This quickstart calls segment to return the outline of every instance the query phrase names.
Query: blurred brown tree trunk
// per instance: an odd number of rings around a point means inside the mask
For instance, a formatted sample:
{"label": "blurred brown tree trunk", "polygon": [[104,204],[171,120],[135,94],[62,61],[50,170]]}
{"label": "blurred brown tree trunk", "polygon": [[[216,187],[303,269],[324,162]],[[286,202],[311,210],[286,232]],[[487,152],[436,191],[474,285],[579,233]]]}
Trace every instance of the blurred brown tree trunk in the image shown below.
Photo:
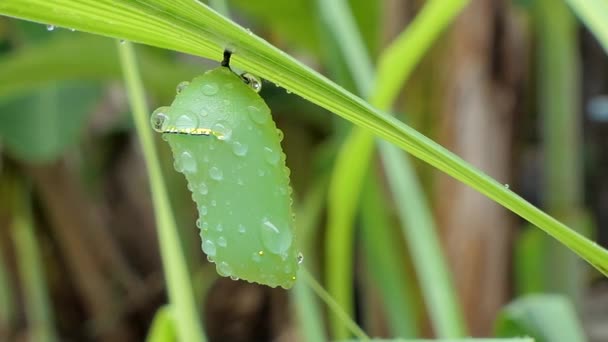
{"label": "blurred brown tree trunk", "polygon": [[[525,65],[523,37],[521,29],[509,7],[507,1],[491,0],[476,0],[471,2],[453,25],[448,37],[450,46],[444,51],[445,63],[445,92],[442,105],[440,142],[449,149],[499,181],[507,183],[509,179],[514,115],[518,104],[518,94]],[[438,221],[447,256],[465,313],[470,333],[475,336],[486,336],[490,334],[496,314],[506,299],[508,290],[510,267],[511,216],[507,211],[477,192],[447,176],[440,175],[436,195]]]}

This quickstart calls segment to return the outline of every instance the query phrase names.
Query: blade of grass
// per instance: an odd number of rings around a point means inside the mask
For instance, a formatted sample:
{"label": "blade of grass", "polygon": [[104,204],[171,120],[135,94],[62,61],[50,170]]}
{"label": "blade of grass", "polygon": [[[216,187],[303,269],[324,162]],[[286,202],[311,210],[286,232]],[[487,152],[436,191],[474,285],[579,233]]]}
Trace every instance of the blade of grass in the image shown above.
{"label": "blade of grass", "polygon": [[[313,246],[317,225],[324,206],[324,200],[326,181],[322,177],[311,187],[310,187],[303,200],[298,206],[296,213],[297,221],[297,230],[301,247],[307,267],[313,273],[315,268],[314,246]],[[294,288],[290,293],[295,305],[295,309],[298,319],[300,331],[304,341],[319,342],[327,341],[326,330],[324,324],[322,311],[315,296],[308,285],[302,281],[297,281]]]}
{"label": "blade of grass", "polygon": [[185,256],[180,243],[178,231],[170,204],[166,186],[162,175],[160,163],[156,151],[148,117],[149,113],[145,99],[144,90],[139,73],[135,53],[131,43],[126,42],[122,44],[117,44],[121,63],[129,96],[129,101],[137,133],[143,152],[149,178],[158,233],[160,249],[172,314],[175,319],[177,333],[180,341],[206,341],[196,306],[196,300]]}
{"label": "blade of grass", "polygon": [[579,18],[593,33],[608,54],[608,1],[604,0],[565,0]]}
{"label": "blade of grass", "polygon": [[28,337],[33,341],[50,342],[58,340],[55,329],[50,298],[41,257],[39,244],[35,235],[29,191],[20,181],[16,180],[13,191],[14,205],[14,217],[12,227],[12,233],[25,303],[25,309],[30,332]]}
{"label": "blade of grass", "polygon": [[[0,103],[7,99],[36,90],[47,84],[60,81],[83,80],[105,81],[123,79],[118,57],[114,52],[114,42],[110,39],[94,36],[74,33],[74,36],[67,37],[63,36],[34,45],[19,49],[0,58]],[[143,49],[138,49],[139,63],[142,73],[142,78],[149,92],[160,100],[168,100],[173,98],[175,94],[175,85],[186,79],[191,79],[194,74],[200,73],[200,67],[181,63],[177,64],[166,58],[162,58]]]}
{"label": "blade of grass", "polygon": [[420,336],[420,322],[418,309],[421,305],[416,299],[417,291],[414,277],[406,273],[407,267],[403,265],[403,254],[398,249],[399,245],[391,228],[392,222],[389,216],[389,203],[380,188],[375,174],[371,174],[366,179],[361,198],[361,235],[360,239],[363,243],[370,275],[384,301],[383,305],[386,309],[389,326],[393,336],[412,338]]}
{"label": "blade of grass", "polygon": [[235,66],[252,72],[364,128],[407,151],[411,154],[469,186],[532,223],[571,249],[606,276],[608,276],[608,251],[554,219],[493,179],[420,133],[396,119],[384,114],[359,98],[348,92],[245,29],[222,17],[197,1],[143,0],[126,1],[112,0],[56,0],[51,2],[42,0],[3,0],[0,4],[0,14],[55,25],[74,28],[83,31],[131,40],[159,47],[219,60],[224,48],[229,46],[236,50],[233,61]]}
{"label": "blade of grass", "polygon": [[[583,204],[582,150],[580,110],[580,62],[578,58],[578,26],[568,7],[560,0],[539,0],[534,3],[535,30],[538,43],[538,51],[536,64],[539,100],[539,112],[541,116],[544,153],[543,202],[548,212],[564,219],[566,223],[578,223],[574,219]],[[548,290],[567,294],[578,304],[584,288],[583,280],[586,269],[580,266],[578,258],[560,244],[550,241],[547,245],[548,249],[544,259],[543,268],[550,271],[544,273],[549,277],[545,282],[549,286]],[[574,229],[581,232],[584,227],[573,225]]]}
{"label": "blade of grass", "polygon": [[0,338],[5,338],[4,332],[8,333],[9,329],[11,329],[13,322],[15,319],[15,306],[14,299],[16,299],[5,263],[3,251],[0,248],[0,303],[3,303],[0,306],[0,331],[5,331],[0,334]]}
{"label": "blade of grass", "polygon": [[344,309],[340,305],[314,278],[304,267],[300,269],[301,278],[316,294],[319,297],[323,300],[333,313],[340,317],[340,319],[350,332],[360,340],[365,341],[369,341],[370,339],[362,329],[355,323]]}
{"label": "blade of grass", "polygon": [[[457,337],[465,335],[463,319],[439,242],[432,216],[409,160],[392,145],[385,142],[380,142],[379,149],[395,202],[401,204],[398,208],[402,229],[409,245],[435,332],[441,337]],[[462,9],[468,1],[453,1],[449,7],[444,1],[436,0],[427,3],[413,22],[382,55],[379,70],[379,79],[371,94],[372,103],[384,110],[388,110],[413,69],[431,44]],[[331,196],[329,216],[329,232],[333,238],[351,230],[362,181],[353,179],[366,174],[355,168],[362,167],[366,171],[371,160],[373,140],[371,135],[357,128],[343,144],[341,156],[335,166],[330,191]],[[321,6],[322,11],[326,11],[325,17],[332,18],[330,27],[335,35],[360,90],[367,91],[373,82],[374,73],[371,62],[361,43],[357,28],[353,26],[348,6]],[[335,244],[346,245],[337,251],[352,249],[352,239],[344,235],[340,240],[328,239],[327,252],[335,251],[327,268],[328,289],[335,296],[348,291],[349,279],[331,275],[338,272],[335,267],[344,268],[339,273],[344,273],[350,259],[349,254],[337,255]],[[345,215],[340,221],[350,226],[346,227],[337,226],[332,217]],[[331,209],[340,207],[347,208],[335,213]],[[351,183],[347,183],[344,176],[348,172]],[[343,331],[337,330],[338,337],[342,337]],[[350,303],[340,303],[348,309]],[[344,295],[343,300],[350,299]]]}

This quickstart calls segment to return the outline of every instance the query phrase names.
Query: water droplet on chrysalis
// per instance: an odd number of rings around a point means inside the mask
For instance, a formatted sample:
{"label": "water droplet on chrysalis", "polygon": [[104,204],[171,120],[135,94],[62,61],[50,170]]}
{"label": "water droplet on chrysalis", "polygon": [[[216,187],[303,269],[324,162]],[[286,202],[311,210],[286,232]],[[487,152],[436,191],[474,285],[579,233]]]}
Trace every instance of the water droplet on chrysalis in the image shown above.
{"label": "water droplet on chrysalis", "polygon": [[297,258],[297,262],[298,264],[302,264],[304,260],[304,257],[302,253],[300,253],[302,252],[298,253]]}
{"label": "water droplet on chrysalis", "polygon": [[260,80],[255,76],[249,73],[243,73],[241,76],[245,83],[252,89],[256,92],[260,92],[262,88],[262,84]]}
{"label": "water droplet on chrysalis", "polygon": [[281,254],[287,251],[290,246],[291,246],[293,237],[288,225],[276,221],[272,223],[268,218],[264,218],[261,223],[261,236],[264,246],[273,253],[277,254]]}
{"label": "water droplet on chrysalis", "polygon": [[151,116],[151,124],[154,130],[161,133],[164,132],[165,129],[168,123],[169,118],[167,114],[169,107],[163,106],[165,107],[160,107],[153,112]]}
{"label": "water droplet on chrysalis", "polygon": [[176,87],[176,94],[179,94],[184,90],[190,85],[190,82],[186,81],[181,81]]}
{"label": "water droplet on chrysalis", "polygon": [[204,241],[202,244],[202,249],[207,255],[212,257],[216,255],[216,247],[214,243],[210,240],[204,240]]}
{"label": "water droplet on chrysalis", "polygon": [[204,95],[211,96],[215,95],[218,91],[218,86],[214,83],[207,83],[202,86],[202,91]]}
{"label": "water droplet on chrysalis", "polygon": [[258,107],[253,105],[249,106],[248,107],[248,111],[250,116],[253,121],[259,124],[264,124],[268,119],[268,115],[264,112]]}
{"label": "water droplet on chrysalis", "polygon": [[209,176],[213,179],[217,181],[219,181],[223,179],[223,172],[218,168],[214,166],[209,169]]}
{"label": "water droplet on chrysalis", "polygon": [[241,156],[241,157],[246,155],[248,150],[248,145],[240,143],[241,142],[235,141],[232,146],[233,153],[237,156]]}

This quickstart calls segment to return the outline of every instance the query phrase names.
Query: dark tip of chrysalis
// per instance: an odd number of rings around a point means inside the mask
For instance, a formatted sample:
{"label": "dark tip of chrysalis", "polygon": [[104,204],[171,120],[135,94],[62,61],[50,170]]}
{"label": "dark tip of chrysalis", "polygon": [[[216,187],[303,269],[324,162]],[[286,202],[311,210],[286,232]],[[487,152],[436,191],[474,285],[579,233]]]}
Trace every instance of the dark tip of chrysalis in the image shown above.
{"label": "dark tip of chrysalis", "polygon": [[223,53],[223,59],[221,62],[221,66],[226,67],[230,69],[230,60],[232,53],[232,51],[225,49]]}

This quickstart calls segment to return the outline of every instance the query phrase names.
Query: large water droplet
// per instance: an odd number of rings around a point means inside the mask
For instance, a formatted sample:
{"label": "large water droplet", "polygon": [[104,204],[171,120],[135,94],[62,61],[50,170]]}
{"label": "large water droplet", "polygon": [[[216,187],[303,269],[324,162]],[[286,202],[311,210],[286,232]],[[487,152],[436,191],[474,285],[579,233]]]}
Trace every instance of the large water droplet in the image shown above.
{"label": "large water droplet", "polygon": [[226,262],[221,262],[219,263],[218,263],[216,268],[219,275],[226,277],[232,275],[232,269],[228,263]]}
{"label": "large water droplet", "polygon": [[264,246],[273,253],[278,254],[284,253],[292,244],[293,235],[288,225],[279,221],[272,222],[268,218],[264,218],[261,223],[261,236]]}
{"label": "large water droplet", "polygon": [[225,121],[221,120],[220,120],[213,125],[212,130],[216,135],[218,139],[223,140],[229,140],[232,134],[232,130]]}
{"label": "large water droplet", "polygon": [[269,147],[265,147],[264,150],[265,159],[268,163],[272,165],[276,165],[278,163],[280,155],[278,150],[274,150]]}
{"label": "large water droplet", "polygon": [[165,130],[168,123],[169,118],[167,112],[168,114],[169,107],[165,106],[156,109],[152,114],[150,120],[151,120],[151,124],[154,130],[161,133]]}
{"label": "large water droplet", "polygon": [[217,240],[217,244],[221,247],[225,247],[227,246],[227,242],[225,238],[226,237],[220,236]]}
{"label": "large water droplet", "polygon": [[250,116],[253,121],[259,124],[264,124],[268,119],[268,115],[258,107],[256,106],[250,105],[252,106],[248,106],[248,111]]}
{"label": "large water droplet", "polygon": [[219,181],[223,179],[223,174],[222,170],[214,166],[209,169],[209,176],[213,179],[217,181]]}
{"label": "large water droplet", "polygon": [[181,81],[176,87],[176,94],[179,94],[187,88],[190,84],[190,82],[186,81]]}
{"label": "large water droplet", "polygon": [[248,149],[248,145],[240,143],[241,142],[235,141],[232,145],[232,149],[234,154],[237,156],[245,156],[247,153]]}
{"label": "large water droplet", "polygon": [[202,86],[202,93],[208,96],[212,96],[214,95],[218,92],[218,88],[217,84],[213,83],[207,83]]}
{"label": "large water droplet", "polygon": [[196,172],[197,171],[197,167],[196,162],[194,158],[188,151],[183,151],[180,157],[180,161],[183,172],[192,173]]}
{"label": "large water droplet", "polygon": [[216,247],[214,243],[210,240],[204,240],[204,241],[202,244],[202,249],[207,255],[212,257],[216,255]]}

